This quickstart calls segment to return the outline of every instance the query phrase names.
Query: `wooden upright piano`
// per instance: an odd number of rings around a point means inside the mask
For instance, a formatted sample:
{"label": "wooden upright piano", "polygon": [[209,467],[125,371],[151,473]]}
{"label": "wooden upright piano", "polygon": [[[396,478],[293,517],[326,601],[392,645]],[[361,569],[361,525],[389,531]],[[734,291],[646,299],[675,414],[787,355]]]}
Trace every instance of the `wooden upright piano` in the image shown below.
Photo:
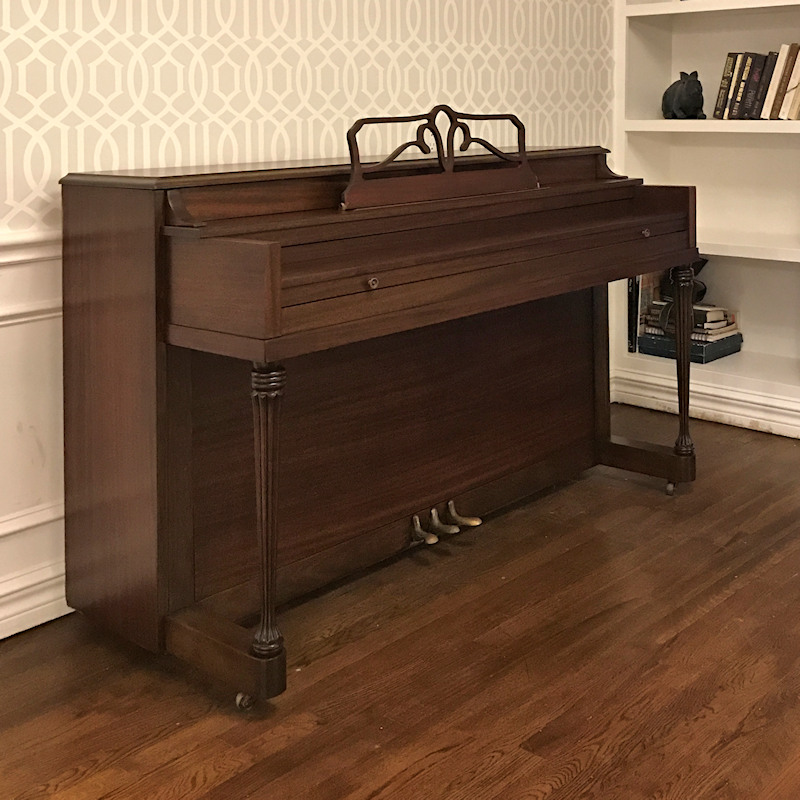
{"label": "wooden upright piano", "polygon": [[[602,147],[526,150],[522,125],[511,115],[472,116],[441,106],[419,116],[398,119],[418,125],[417,135],[380,164],[362,163],[357,141],[362,128],[395,120],[361,120],[350,130],[351,163],[288,163],[237,170],[158,170],[68,175],[63,179],[66,556],[68,602],[100,625],[150,650],[172,652],[256,701],[275,696],[285,689],[285,649],[279,626],[279,604],[414,546],[427,546],[502,507],[602,463],[650,474],[674,484],[694,480],[694,450],[687,427],[692,266],[696,259],[692,187],[651,187],[609,171]],[[611,435],[609,418],[607,282],[671,268],[677,296],[678,439],[672,447],[626,441]],[[517,151],[505,154],[470,132],[475,120],[504,120],[517,128]],[[456,141],[481,146],[485,154],[456,156]],[[414,147],[427,156],[406,161]]]}

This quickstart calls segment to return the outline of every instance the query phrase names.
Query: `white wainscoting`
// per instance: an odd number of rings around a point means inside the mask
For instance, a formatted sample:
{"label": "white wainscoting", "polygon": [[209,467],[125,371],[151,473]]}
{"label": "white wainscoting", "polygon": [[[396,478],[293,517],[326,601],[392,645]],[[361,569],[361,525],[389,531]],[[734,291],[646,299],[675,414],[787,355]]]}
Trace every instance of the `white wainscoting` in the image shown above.
{"label": "white wainscoting", "polygon": [[27,234],[23,239],[6,234],[0,244],[0,639],[69,612],[64,597],[62,371],[61,344],[61,287],[60,238],[50,233],[39,236]]}

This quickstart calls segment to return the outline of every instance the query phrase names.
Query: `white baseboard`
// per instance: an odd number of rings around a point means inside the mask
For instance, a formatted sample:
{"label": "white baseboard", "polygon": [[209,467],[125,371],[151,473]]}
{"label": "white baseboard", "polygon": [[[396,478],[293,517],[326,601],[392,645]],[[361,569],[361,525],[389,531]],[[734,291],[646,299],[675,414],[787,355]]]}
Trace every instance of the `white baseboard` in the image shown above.
{"label": "white baseboard", "polygon": [[70,612],[65,599],[63,547],[63,504],[57,503],[35,507],[0,518],[0,549],[2,569],[0,573],[0,640]]}
{"label": "white baseboard", "polygon": [[0,639],[10,636],[67,614],[71,611],[65,602],[64,563],[59,562],[0,580]]}
{"label": "white baseboard", "polygon": [[[691,381],[690,402],[690,416],[711,421],[800,439],[800,401],[794,398],[705,383],[693,376]],[[648,373],[616,369],[611,378],[611,401],[658,410],[677,413],[676,382],[674,378]]]}

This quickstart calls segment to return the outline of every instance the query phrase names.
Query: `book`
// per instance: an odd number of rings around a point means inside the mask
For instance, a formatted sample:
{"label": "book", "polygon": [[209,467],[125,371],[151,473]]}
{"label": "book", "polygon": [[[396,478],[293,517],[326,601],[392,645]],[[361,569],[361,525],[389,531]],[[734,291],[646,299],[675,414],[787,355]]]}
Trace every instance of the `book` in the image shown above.
{"label": "book", "polygon": [[800,82],[800,58],[796,58],[793,69],[789,78],[785,94],[779,113],[778,118],[785,120],[790,119],[789,113],[797,93]]}
{"label": "book", "polygon": [[774,120],[779,119],[780,112],[787,88],[796,62],[800,44],[792,42],[789,46],[787,56],[781,76],[778,84],[776,93],[770,113],[769,119]]}
{"label": "book", "polygon": [[718,330],[726,327],[737,321],[734,312],[730,312],[726,318],[722,320],[703,323],[699,325],[695,325],[695,328],[701,331],[707,331]]}
{"label": "book", "polygon": [[[741,333],[735,333],[713,342],[703,342],[693,341],[690,345],[690,362],[704,364],[740,351],[742,346],[743,338]],[[664,335],[645,335],[638,337],[638,349],[642,354],[669,358],[676,358],[676,348],[675,341],[672,337]]]}
{"label": "book", "polygon": [[766,58],[760,54],[751,52],[746,52],[743,56],[741,69],[738,75],[731,101],[728,116],[729,119],[741,119],[747,87],[752,83],[752,77],[753,72],[756,68],[760,58]]}
{"label": "book", "polygon": [[637,319],[638,325],[637,334],[643,333],[647,315],[650,311],[653,302],[661,299],[659,294],[662,272],[657,272],[639,276],[639,286],[638,309]]}
{"label": "book", "polygon": [[761,112],[761,119],[770,119],[770,114],[773,106],[789,52],[790,44],[786,43],[780,46],[770,82],[764,101]]}
{"label": "book", "polygon": [[737,53],[732,73],[731,82],[722,118],[728,120],[733,98],[736,93],[737,88],[740,81],[745,53]]}
{"label": "book", "polygon": [[728,100],[733,73],[738,53],[734,52],[729,52],[726,57],[713,114],[713,118],[722,119]]}
{"label": "book", "polygon": [[[715,330],[693,329],[691,335],[692,341],[709,342],[716,341],[739,331],[737,322],[732,322],[725,326]],[[659,326],[651,325],[645,325],[644,329],[644,333],[650,335],[663,335],[674,336],[675,330],[673,324],[664,329]]]}
{"label": "book", "polygon": [[638,276],[627,279],[628,294],[627,300],[628,306],[627,326],[628,330],[627,343],[629,352],[635,352],[637,345],[639,306],[639,284],[640,278]]}
{"label": "book", "polygon": [[769,51],[755,96],[755,101],[752,109],[750,110],[748,118],[753,119],[761,119],[761,115],[777,61],[778,55],[778,51]]}
{"label": "book", "polygon": [[[693,308],[694,326],[709,322],[716,322],[727,319],[730,312],[726,308],[709,304],[699,303],[694,303]],[[651,305],[658,314],[663,307],[667,305],[667,301],[657,300],[652,300]]]}
{"label": "book", "polygon": [[767,59],[767,54],[754,54],[750,72],[744,88],[744,92],[740,107],[735,117],[739,119],[748,119],[753,118],[753,112],[755,105],[757,92],[761,82]]}
{"label": "book", "polygon": [[[699,323],[695,322],[692,330],[696,333],[707,333],[721,330],[735,325],[737,322],[736,316],[734,312],[730,312],[726,318],[721,320],[708,322]],[[646,325],[658,327],[660,332],[669,331],[674,331],[674,325],[671,319],[667,324],[666,330],[662,323],[662,315],[657,313],[651,313],[646,316]]]}
{"label": "book", "polygon": [[[787,119],[794,120],[800,119],[800,88],[797,88],[794,93],[794,97],[787,116]],[[799,57],[797,63],[800,63],[800,59]]]}

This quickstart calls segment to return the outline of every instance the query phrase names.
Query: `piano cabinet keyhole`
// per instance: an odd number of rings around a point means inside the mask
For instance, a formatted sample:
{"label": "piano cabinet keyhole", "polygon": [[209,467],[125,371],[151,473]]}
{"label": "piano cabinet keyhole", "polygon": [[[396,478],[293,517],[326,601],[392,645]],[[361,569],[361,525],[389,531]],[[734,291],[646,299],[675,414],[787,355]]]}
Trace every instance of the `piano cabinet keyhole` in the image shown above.
{"label": "piano cabinet keyhole", "polygon": [[370,277],[367,281],[367,289],[374,290],[378,288],[380,284],[379,278],[375,277]]}
{"label": "piano cabinet keyhole", "polygon": [[646,228],[642,229],[641,234],[644,238],[648,238],[651,236],[651,232],[649,228]]}

